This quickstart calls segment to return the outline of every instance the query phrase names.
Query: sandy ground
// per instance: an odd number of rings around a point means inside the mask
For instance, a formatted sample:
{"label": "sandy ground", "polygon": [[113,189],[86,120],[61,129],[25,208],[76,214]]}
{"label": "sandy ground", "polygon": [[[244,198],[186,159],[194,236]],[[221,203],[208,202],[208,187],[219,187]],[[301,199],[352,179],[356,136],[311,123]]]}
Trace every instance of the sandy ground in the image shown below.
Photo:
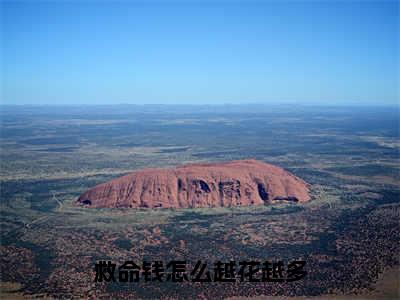
{"label": "sandy ground", "polygon": [[[379,279],[374,286],[374,291],[365,295],[331,295],[333,294],[309,297],[304,296],[296,297],[285,297],[263,296],[249,298],[241,297],[233,297],[228,300],[243,300],[247,299],[258,300],[309,300],[348,300],[352,299],[357,300],[396,300],[400,299],[400,268],[396,267],[385,270],[381,275]],[[13,299],[17,300],[22,299],[30,299],[33,297],[29,297],[19,292],[20,286],[18,283],[2,282],[0,284],[0,300]],[[36,295],[40,297],[44,295]]]}
{"label": "sandy ground", "polygon": [[361,295],[356,295],[352,294],[348,295],[336,295],[330,294],[318,296],[313,296],[309,297],[305,296],[293,297],[285,297],[263,296],[247,298],[245,297],[233,297],[228,300],[243,300],[247,299],[258,300],[322,300],[389,300],[400,300],[400,267],[392,267],[394,268],[389,268],[384,271],[374,286],[374,291],[367,294]]}

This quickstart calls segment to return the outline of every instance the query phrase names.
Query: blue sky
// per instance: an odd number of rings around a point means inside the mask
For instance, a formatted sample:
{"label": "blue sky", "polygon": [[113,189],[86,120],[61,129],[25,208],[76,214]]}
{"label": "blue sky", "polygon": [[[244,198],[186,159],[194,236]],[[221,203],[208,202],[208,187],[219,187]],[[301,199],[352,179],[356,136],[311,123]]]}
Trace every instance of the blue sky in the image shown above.
{"label": "blue sky", "polygon": [[115,104],[122,103],[145,104],[175,104],[272,103],[389,105],[399,102],[398,49],[399,4],[395,1],[356,2],[342,1],[277,2],[273,1],[167,2],[102,1],[36,2],[3,2],[1,4],[2,20],[2,35],[3,85],[1,102],[5,104]]}

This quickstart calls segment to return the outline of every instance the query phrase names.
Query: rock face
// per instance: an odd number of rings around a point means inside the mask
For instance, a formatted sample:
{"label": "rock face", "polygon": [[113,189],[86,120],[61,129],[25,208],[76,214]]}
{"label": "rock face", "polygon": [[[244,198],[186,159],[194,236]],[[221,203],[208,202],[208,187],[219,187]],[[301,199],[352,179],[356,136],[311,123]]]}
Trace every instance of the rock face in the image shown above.
{"label": "rock face", "polygon": [[191,164],[171,169],[144,169],[96,186],[80,196],[76,203],[84,206],[110,208],[124,207],[139,208],[159,208],[220,207],[258,205],[280,201],[304,202],[310,200],[308,185],[299,178],[279,167],[255,160],[241,160],[232,162],[209,164]]}

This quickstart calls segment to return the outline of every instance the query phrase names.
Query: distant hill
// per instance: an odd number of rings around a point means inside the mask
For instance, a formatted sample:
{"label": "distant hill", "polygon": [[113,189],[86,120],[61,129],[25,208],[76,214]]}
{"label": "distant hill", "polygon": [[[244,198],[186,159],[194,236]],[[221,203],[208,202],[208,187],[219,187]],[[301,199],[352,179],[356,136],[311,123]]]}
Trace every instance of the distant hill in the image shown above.
{"label": "distant hill", "polygon": [[255,160],[240,160],[231,162],[203,164],[191,164],[169,169],[144,169],[96,186],[83,194],[77,199],[77,204],[89,207],[115,208],[119,207],[134,208],[182,208],[243,206],[266,204],[281,201],[304,202],[310,200],[308,185],[301,179],[279,167]]}

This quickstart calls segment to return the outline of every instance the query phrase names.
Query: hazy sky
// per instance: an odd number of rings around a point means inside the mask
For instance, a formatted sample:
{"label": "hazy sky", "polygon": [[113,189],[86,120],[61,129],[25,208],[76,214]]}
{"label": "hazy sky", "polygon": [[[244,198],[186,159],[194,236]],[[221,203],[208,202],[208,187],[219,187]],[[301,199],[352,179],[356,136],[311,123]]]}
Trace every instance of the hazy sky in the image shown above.
{"label": "hazy sky", "polygon": [[9,2],[1,1],[2,19],[2,75],[3,87],[1,103],[10,104],[98,104],[127,103],[144,104],[151,103],[174,104],[245,103],[367,104],[393,104],[399,101],[398,59],[399,2],[334,1],[284,2],[260,1],[251,3],[247,1],[197,2],[137,2],[129,1]]}

